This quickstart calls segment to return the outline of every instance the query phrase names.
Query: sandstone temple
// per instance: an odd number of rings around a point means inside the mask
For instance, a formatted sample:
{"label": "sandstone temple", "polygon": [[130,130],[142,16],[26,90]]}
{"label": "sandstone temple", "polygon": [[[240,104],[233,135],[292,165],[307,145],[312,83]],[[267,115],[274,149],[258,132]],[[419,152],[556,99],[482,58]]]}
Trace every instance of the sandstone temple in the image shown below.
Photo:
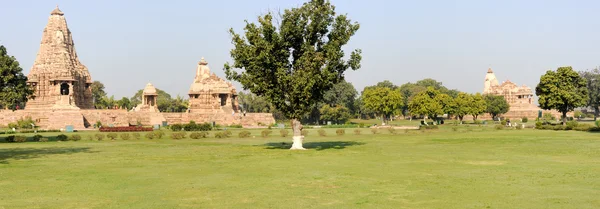
{"label": "sandstone temple", "polygon": [[101,110],[94,109],[91,87],[92,79],[87,67],[81,63],[77,55],[74,42],[63,12],[57,7],[51,12],[46,26],[43,32],[39,50],[34,63],[28,75],[28,84],[35,89],[35,98],[28,101],[24,110],[11,111],[7,110],[0,110],[0,125],[4,125],[26,117],[31,117],[41,129],[62,129],[69,125],[77,129],[91,128],[92,124],[100,122],[106,126],[153,125],[184,123],[194,121],[198,123],[211,122],[222,125],[239,124],[245,126],[267,125],[275,122],[271,113],[257,113],[239,114],[236,89],[232,84],[211,73],[207,62],[202,58],[197,67],[194,79],[189,92],[189,107],[186,113],[162,113],[158,110],[156,101],[158,96],[156,88],[149,82],[143,90],[142,103],[132,110],[115,109]]}
{"label": "sandstone temple", "polygon": [[[525,117],[532,119],[539,117],[537,112],[541,110],[534,102],[534,93],[531,88],[525,85],[519,86],[509,80],[500,83],[491,68],[489,68],[485,77],[483,94],[490,94],[503,96],[509,105],[510,107],[508,112],[502,115],[507,118],[518,119]],[[560,114],[555,111],[543,111],[552,113],[555,117],[560,118]],[[484,118],[490,116],[484,114]]]}

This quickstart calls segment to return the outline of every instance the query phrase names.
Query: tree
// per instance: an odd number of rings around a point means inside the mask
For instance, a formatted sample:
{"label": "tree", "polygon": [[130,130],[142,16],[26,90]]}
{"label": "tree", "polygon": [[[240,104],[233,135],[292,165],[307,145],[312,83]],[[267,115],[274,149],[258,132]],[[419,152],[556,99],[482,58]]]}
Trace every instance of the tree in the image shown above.
{"label": "tree", "polygon": [[178,94],[175,98],[170,100],[170,104],[167,109],[167,112],[185,112],[188,110],[189,102],[188,100],[179,95]]}
{"label": "tree", "polygon": [[449,114],[448,115],[450,119],[450,117],[451,115],[455,113],[456,105],[456,104],[453,98],[447,94],[441,93],[437,95],[435,99],[441,104],[443,113]]}
{"label": "tree", "polygon": [[363,92],[362,97],[365,108],[377,114],[381,115],[382,123],[385,123],[385,118],[395,112],[399,112],[401,110],[402,102],[402,96],[399,90],[394,90],[390,88],[386,87],[372,87],[370,88],[365,88]]}
{"label": "tree", "polygon": [[472,99],[470,105],[469,104],[470,114],[472,115],[474,120],[477,120],[478,116],[484,113],[487,109],[487,105],[486,101],[483,96],[479,93],[474,94],[476,95],[472,95]]}
{"label": "tree", "polygon": [[122,97],[120,100],[116,101],[117,105],[121,108],[123,108],[129,110],[132,108],[131,102],[130,102],[129,98],[125,97]]}
{"label": "tree", "polygon": [[432,87],[428,87],[426,91],[421,92],[414,97],[409,103],[409,107],[408,108],[412,115],[413,114],[422,115],[427,116],[433,120],[437,119],[437,116],[443,114],[444,111],[443,106],[439,99],[442,97],[438,96],[440,92]]}
{"label": "tree", "polygon": [[587,106],[591,107],[594,111],[594,121],[598,115],[600,111],[599,109],[600,105],[600,70],[596,68],[592,70],[580,72],[581,77],[585,78],[587,82],[588,95],[589,99],[587,103]]}
{"label": "tree", "polygon": [[351,117],[349,109],[343,106],[339,105],[332,107],[330,105],[324,104],[320,109],[320,119],[324,121],[333,121],[339,124],[343,124],[344,123]]}
{"label": "tree", "polygon": [[14,56],[9,56],[6,49],[3,45],[0,45],[0,107],[7,109],[9,108],[14,110],[19,103],[23,104],[30,98],[32,98],[34,93],[34,89],[27,85],[27,77],[22,73],[22,69],[19,65],[19,63]]}
{"label": "tree", "polygon": [[264,98],[251,93],[247,93],[241,92],[238,95],[238,101],[243,110],[250,113],[267,113],[271,112],[272,105],[264,99]]}
{"label": "tree", "polygon": [[459,92],[455,99],[454,97],[455,110],[454,108],[454,113],[459,119],[461,123],[462,123],[464,116],[470,114],[471,112],[470,108],[473,101],[472,95],[462,92]]}
{"label": "tree", "polygon": [[399,87],[401,92],[403,96],[403,103],[402,114],[405,116],[409,115],[408,105],[411,100],[412,102],[412,98],[421,92],[427,90],[427,88],[413,83],[408,83],[404,84]]}
{"label": "tree", "polygon": [[343,106],[347,108],[351,111],[354,109],[354,103],[358,93],[352,84],[344,80],[339,83],[335,84],[330,90],[326,91],[323,98],[323,102],[333,107],[339,105]]}
{"label": "tree", "polygon": [[566,113],[574,110],[574,108],[585,106],[589,100],[588,93],[587,82],[585,78],[582,77],[570,67],[559,67],[556,72],[550,70],[540,77],[540,81],[536,88],[536,93],[539,97],[538,101],[540,108],[547,110],[554,109],[562,113],[563,126],[566,124]]}
{"label": "tree", "polygon": [[486,113],[490,114],[492,118],[496,118],[497,116],[508,112],[510,107],[506,100],[503,96],[487,94],[487,95],[483,96],[486,102]]}
{"label": "tree", "polygon": [[106,93],[104,90],[105,88],[104,84],[99,81],[95,81],[91,84],[90,88],[91,86],[92,95],[94,106],[98,107],[107,106],[104,104],[102,104],[102,98],[108,95]]}
{"label": "tree", "polygon": [[[271,12],[258,17],[258,23],[251,23],[247,21],[244,29],[245,35],[236,34],[231,28],[233,48],[230,53],[234,64],[225,63],[224,68],[228,79],[240,82],[244,90],[249,90],[258,96],[262,96],[292,121],[293,137],[293,144],[291,149],[303,149],[301,132],[302,126],[299,120],[311,110],[312,105],[323,100],[324,93],[343,80],[345,71],[350,68],[354,70],[360,68],[361,51],[357,49],[351,53],[349,60],[344,60],[345,54],[341,47],[346,45],[359,28],[359,23],[353,23],[344,15],[336,15],[335,8],[328,0],[311,0],[298,8],[286,9],[276,22]],[[242,69],[240,74],[233,68]]]}

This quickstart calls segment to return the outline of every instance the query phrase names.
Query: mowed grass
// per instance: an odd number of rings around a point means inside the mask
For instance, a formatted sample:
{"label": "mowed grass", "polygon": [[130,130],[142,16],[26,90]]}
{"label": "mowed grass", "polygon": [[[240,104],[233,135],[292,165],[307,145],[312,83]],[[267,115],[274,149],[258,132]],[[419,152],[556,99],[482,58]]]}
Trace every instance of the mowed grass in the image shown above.
{"label": "mowed grass", "polygon": [[281,138],[276,128],[268,139],[260,136],[260,130],[252,130],[254,138],[237,138],[237,129],[231,138],[221,139],[214,138],[173,140],[168,139],[169,133],[161,140],[119,140],[89,141],[86,136],[96,133],[85,133],[82,142],[56,142],[0,143],[0,208],[596,208],[600,207],[600,134],[570,131],[506,130],[494,130],[492,126],[462,126],[456,131],[447,126],[439,130],[399,132],[394,135],[385,130],[375,135],[365,128],[360,135],[354,135],[353,129],[346,129],[346,136],[337,136],[334,129],[326,129],[329,135],[321,138],[313,128],[305,139],[306,151],[289,151],[291,137]]}

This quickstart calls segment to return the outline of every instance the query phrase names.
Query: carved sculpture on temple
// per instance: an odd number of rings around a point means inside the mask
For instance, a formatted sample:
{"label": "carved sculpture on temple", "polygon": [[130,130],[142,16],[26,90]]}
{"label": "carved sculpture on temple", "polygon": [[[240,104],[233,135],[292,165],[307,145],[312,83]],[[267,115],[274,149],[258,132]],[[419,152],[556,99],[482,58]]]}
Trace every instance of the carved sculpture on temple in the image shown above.
{"label": "carved sculpture on temple", "polygon": [[37,56],[31,69],[28,75],[28,85],[33,85],[35,98],[28,101],[25,109],[93,109],[93,100],[90,86],[92,82],[88,69],[79,61],[74,45],[71,32],[68,27],[63,13],[57,6],[51,13],[47,24],[43,32],[41,43]]}

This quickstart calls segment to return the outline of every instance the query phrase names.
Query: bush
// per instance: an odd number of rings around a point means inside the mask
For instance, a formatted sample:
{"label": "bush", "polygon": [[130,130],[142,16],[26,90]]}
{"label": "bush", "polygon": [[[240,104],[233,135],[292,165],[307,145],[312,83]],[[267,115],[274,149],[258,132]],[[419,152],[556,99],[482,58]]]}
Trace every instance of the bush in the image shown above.
{"label": "bush", "polygon": [[261,136],[264,137],[269,137],[272,132],[271,130],[264,130],[261,132]]}
{"label": "bush", "polygon": [[182,131],[183,127],[183,125],[181,124],[173,124],[168,127],[173,131]]}
{"label": "bush", "polygon": [[18,120],[17,119],[17,124],[18,128],[28,129],[29,128],[33,128],[31,124],[34,124],[35,127],[34,121],[33,121],[31,117],[26,117]]}
{"label": "bush", "polygon": [[116,133],[109,133],[105,136],[108,136],[106,137],[112,140],[114,140],[118,137]]}
{"label": "bush", "polygon": [[600,120],[596,120],[595,123],[596,127],[600,127]]}
{"label": "bush", "polygon": [[249,131],[243,130],[245,131],[242,131],[237,135],[241,138],[247,138],[251,136],[251,133]]}
{"label": "bush", "polygon": [[184,139],[186,136],[186,132],[175,132],[171,133],[171,139],[177,140],[182,139]]}
{"label": "bush", "polygon": [[129,140],[130,138],[130,134],[128,133],[122,133],[120,137],[121,139],[125,140]]}
{"label": "bush", "polygon": [[215,134],[215,138],[227,138],[227,136],[222,132],[216,132]]}
{"label": "bush", "polygon": [[240,124],[233,124],[228,127],[232,128],[242,128],[244,127]]}
{"label": "bush", "polygon": [[507,121],[505,120],[503,120],[499,123],[503,126],[506,126],[507,125]]}
{"label": "bush", "polygon": [[503,130],[505,126],[506,125],[497,124],[499,125],[495,125],[495,129],[498,130]]}
{"label": "bush", "polygon": [[592,118],[592,120],[595,116],[594,113],[590,113],[586,114],[587,119],[588,118]]}
{"label": "bush", "polygon": [[41,138],[40,137],[39,142],[48,142],[49,141],[48,138]]}
{"label": "bush", "polygon": [[397,130],[395,128],[391,127],[389,128],[388,129],[389,133],[392,134],[396,134],[397,132]]}
{"label": "bush", "polygon": [[280,135],[283,137],[287,137],[289,135],[289,131],[284,129],[280,130]]}
{"label": "bush", "polygon": [[33,141],[40,141],[43,137],[43,136],[38,134],[36,135],[35,135],[32,137]]}
{"label": "bush", "polygon": [[159,130],[157,131],[153,131],[155,138],[159,139],[163,139],[162,138],[165,134],[165,133]]}
{"label": "bush", "polygon": [[325,137],[326,135],[327,137],[326,131],[322,129],[319,129],[318,132],[319,136]]}
{"label": "bush", "polygon": [[64,141],[68,140],[68,136],[64,135],[65,134],[61,134],[57,136],[56,139],[60,141]]}
{"label": "bush", "polygon": [[568,121],[566,124],[565,130],[572,130],[577,127],[578,127],[578,122],[576,121]]}
{"label": "bush", "polygon": [[337,129],[336,132],[337,135],[340,136],[345,135],[345,129]]}
{"label": "bush", "polygon": [[22,135],[10,135],[5,138],[6,142],[25,142],[27,141],[27,137],[26,137]]}
{"label": "bush", "polygon": [[527,123],[528,122],[528,118],[526,117],[524,117],[521,119],[523,123]]}
{"label": "bush", "polygon": [[233,133],[231,133],[233,132],[229,130],[226,130],[222,132],[224,133],[226,137],[231,137]]}
{"label": "bush", "polygon": [[95,134],[95,136],[96,140],[101,141],[104,139],[105,135],[100,133],[99,133]]}
{"label": "bush", "polygon": [[535,124],[535,129],[543,129],[543,123],[542,122],[538,120]]}
{"label": "bush", "polygon": [[133,133],[131,134],[133,139],[138,139],[138,141],[141,137],[140,133]]}
{"label": "bush", "polygon": [[148,139],[155,139],[156,137],[156,136],[155,132],[149,132],[145,134],[145,137]]}
{"label": "bush", "polygon": [[372,134],[377,134],[378,133],[378,129],[373,128],[369,129],[371,130]]}
{"label": "bush", "polygon": [[103,127],[98,130],[101,132],[140,132],[153,131],[153,128],[149,127],[143,127],[131,126],[128,126],[124,127]]}
{"label": "bush", "polygon": [[208,136],[208,132],[204,132],[205,131],[201,132],[195,132],[191,133],[189,137],[192,139],[194,139],[207,138]]}
{"label": "bush", "polygon": [[302,136],[307,136],[309,133],[309,131],[307,130],[302,130],[301,133]]}
{"label": "bush", "polygon": [[359,129],[354,129],[354,131],[353,131],[355,135],[360,135],[361,134],[361,130]]}
{"label": "bush", "polygon": [[479,120],[474,120],[474,124],[483,124],[483,121]]}
{"label": "bush", "polygon": [[82,137],[80,135],[76,134],[72,135],[70,135],[69,138],[70,141],[77,141],[81,140]]}
{"label": "bush", "polygon": [[519,130],[523,129],[523,125],[520,124],[516,126],[516,129]]}

